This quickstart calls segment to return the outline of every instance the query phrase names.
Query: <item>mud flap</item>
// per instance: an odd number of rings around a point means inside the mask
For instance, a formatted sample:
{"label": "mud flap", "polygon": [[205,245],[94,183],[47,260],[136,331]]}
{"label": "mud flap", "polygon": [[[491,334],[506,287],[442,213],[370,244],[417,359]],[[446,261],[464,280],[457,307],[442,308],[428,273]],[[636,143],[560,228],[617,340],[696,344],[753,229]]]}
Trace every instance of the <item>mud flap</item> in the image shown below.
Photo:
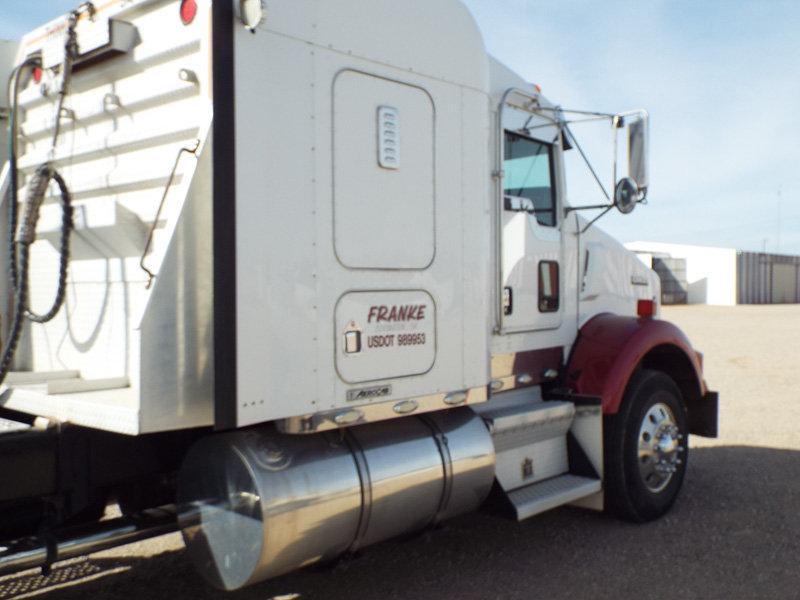
{"label": "mud flap", "polygon": [[689,424],[689,433],[696,435],[711,438],[717,438],[719,434],[719,407],[718,392],[708,391],[699,402],[692,403],[688,408]]}

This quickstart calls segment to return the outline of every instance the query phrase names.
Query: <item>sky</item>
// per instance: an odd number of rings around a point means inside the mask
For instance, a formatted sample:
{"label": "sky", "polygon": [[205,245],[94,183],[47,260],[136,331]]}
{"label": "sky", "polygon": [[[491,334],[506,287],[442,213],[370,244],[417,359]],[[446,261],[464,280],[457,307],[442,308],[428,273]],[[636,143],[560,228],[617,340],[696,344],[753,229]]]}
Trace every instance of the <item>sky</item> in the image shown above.
{"label": "sky", "polygon": [[[599,225],[622,241],[643,240],[730,247],[746,250],[800,254],[800,25],[800,1],[792,0],[636,0],[464,0],[482,30],[488,51],[527,80],[541,85],[545,96],[564,107],[612,112],[644,107],[651,113],[649,202],[629,215],[609,213]],[[27,30],[74,7],[79,0],[0,0],[0,38],[17,39]],[[611,142],[607,125],[576,125],[574,132],[610,189],[611,185]],[[574,150],[568,158],[568,195],[571,205],[596,204],[604,200]]]}

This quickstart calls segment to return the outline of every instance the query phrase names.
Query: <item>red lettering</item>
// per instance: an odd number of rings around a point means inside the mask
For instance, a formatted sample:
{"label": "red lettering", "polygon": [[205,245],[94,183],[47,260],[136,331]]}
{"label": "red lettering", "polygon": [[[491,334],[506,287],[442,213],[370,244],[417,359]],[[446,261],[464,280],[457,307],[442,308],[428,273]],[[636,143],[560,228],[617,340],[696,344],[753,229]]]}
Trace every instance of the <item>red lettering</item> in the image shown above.
{"label": "red lettering", "polygon": [[426,317],[425,313],[426,305],[404,305],[400,306],[394,305],[390,307],[383,305],[379,306],[371,306],[368,313],[368,322],[375,322],[387,321],[391,322],[419,320],[424,320]]}

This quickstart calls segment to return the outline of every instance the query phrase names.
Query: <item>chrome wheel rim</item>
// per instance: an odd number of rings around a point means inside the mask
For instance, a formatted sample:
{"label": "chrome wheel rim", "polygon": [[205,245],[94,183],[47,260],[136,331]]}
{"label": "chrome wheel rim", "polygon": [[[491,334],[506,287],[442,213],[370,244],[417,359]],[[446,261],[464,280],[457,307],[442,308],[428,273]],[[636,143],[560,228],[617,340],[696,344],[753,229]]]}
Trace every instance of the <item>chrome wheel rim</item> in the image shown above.
{"label": "chrome wheel rim", "polygon": [[682,462],[680,455],[684,450],[681,444],[683,437],[678,428],[674,414],[670,407],[662,402],[656,402],[645,414],[640,427],[638,439],[638,461],[640,475],[644,484],[650,492],[657,493],[667,487]]}

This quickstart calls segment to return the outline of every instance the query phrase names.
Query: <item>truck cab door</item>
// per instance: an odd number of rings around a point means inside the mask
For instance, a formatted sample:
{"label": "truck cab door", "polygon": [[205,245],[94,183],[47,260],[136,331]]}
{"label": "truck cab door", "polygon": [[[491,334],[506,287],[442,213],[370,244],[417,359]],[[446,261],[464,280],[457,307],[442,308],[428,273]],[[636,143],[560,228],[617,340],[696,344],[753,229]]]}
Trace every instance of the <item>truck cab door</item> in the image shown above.
{"label": "truck cab door", "polygon": [[499,208],[500,241],[500,333],[511,333],[559,328],[563,313],[562,298],[563,282],[561,214],[559,198],[560,164],[559,136],[556,127],[524,128],[505,122],[502,135],[502,195]]}

